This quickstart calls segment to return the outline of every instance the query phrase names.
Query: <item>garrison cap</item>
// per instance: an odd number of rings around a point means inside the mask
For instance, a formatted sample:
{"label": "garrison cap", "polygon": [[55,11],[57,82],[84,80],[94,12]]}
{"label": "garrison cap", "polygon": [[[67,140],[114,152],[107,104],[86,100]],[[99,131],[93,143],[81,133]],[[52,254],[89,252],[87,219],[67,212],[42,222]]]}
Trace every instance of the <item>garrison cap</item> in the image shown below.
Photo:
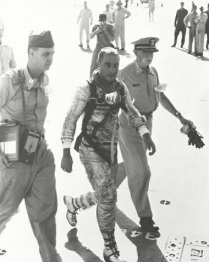
{"label": "garrison cap", "polygon": [[145,38],[142,38],[134,42],[131,43],[134,44],[134,49],[137,50],[142,50],[150,52],[156,52],[160,51],[155,47],[155,45],[159,40],[159,38],[155,37],[149,37]]}
{"label": "garrison cap", "polygon": [[29,36],[28,43],[28,47],[46,48],[51,48],[55,45],[54,44],[51,33],[50,31],[32,31],[30,35]]}

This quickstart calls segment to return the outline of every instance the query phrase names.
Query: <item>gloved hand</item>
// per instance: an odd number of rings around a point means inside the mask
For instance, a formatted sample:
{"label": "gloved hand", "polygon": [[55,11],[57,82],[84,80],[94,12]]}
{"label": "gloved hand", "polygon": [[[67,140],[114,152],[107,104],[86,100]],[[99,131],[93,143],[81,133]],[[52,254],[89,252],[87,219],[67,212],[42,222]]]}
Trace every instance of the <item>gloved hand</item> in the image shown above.
{"label": "gloved hand", "polygon": [[205,145],[203,141],[202,142],[203,136],[198,132],[197,132],[196,128],[192,122],[189,123],[191,124],[187,124],[182,127],[180,131],[188,136],[189,140],[188,141],[188,145],[192,145],[196,147],[197,148],[201,148]]}
{"label": "gloved hand", "polygon": [[201,148],[205,145],[203,141],[202,140],[203,136],[200,133],[193,129],[191,129],[188,134],[189,139],[188,144],[191,145],[196,146],[196,148]]}

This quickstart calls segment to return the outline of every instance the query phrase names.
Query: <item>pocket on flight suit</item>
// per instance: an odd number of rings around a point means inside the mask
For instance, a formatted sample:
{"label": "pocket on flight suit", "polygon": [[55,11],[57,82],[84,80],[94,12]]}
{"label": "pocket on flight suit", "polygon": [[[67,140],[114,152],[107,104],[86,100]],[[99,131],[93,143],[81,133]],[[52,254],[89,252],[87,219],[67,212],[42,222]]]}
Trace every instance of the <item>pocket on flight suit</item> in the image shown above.
{"label": "pocket on flight suit", "polygon": [[123,113],[121,113],[119,117],[119,123],[122,128],[126,128],[130,126],[130,123],[128,117]]}

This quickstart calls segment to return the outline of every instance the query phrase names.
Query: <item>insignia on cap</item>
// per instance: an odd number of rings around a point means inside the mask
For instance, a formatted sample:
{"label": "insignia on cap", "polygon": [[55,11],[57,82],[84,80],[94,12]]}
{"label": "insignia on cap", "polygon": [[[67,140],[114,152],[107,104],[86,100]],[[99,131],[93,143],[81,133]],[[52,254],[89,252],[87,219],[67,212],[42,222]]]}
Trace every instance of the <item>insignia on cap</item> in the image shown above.
{"label": "insignia on cap", "polygon": [[150,39],[149,41],[149,45],[152,47],[155,47],[156,40],[154,39]]}

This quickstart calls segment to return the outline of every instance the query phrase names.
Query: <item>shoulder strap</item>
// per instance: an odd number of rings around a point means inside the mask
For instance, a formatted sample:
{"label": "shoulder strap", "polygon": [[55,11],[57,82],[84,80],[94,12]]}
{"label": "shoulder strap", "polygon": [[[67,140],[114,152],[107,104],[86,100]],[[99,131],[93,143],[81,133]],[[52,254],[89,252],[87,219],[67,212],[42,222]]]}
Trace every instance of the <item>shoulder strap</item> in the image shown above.
{"label": "shoulder strap", "polygon": [[87,81],[89,85],[90,89],[90,97],[89,101],[86,106],[85,113],[82,124],[82,130],[80,134],[77,138],[75,143],[74,148],[77,152],[79,152],[79,148],[82,138],[86,133],[86,127],[92,115],[94,108],[95,110],[96,98],[97,100],[96,86],[94,81]]}
{"label": "shoulder strap", "polygon": [[88,122],[90,119],[92,115],[93,111],[95,108],[96,100],[97,96],[96,89],[95,81],[94,80],[92,81],[87,81],[90,87],[90,93],[91,91],[89,102],[87,103],[86,110],[83,120],[82,127],[82,131],[84,131]]}
{"label": "shoulder strap", "polygon": [[26,126],[26,112],[25,107],[26,109],[25,103],[25,99],[23,85],[25,81],[25,77],[24,76],[23,71],[22,69],[18,69],[18,75],[20,83],[20,87],[22,95],[23,107],[24,123]]}

